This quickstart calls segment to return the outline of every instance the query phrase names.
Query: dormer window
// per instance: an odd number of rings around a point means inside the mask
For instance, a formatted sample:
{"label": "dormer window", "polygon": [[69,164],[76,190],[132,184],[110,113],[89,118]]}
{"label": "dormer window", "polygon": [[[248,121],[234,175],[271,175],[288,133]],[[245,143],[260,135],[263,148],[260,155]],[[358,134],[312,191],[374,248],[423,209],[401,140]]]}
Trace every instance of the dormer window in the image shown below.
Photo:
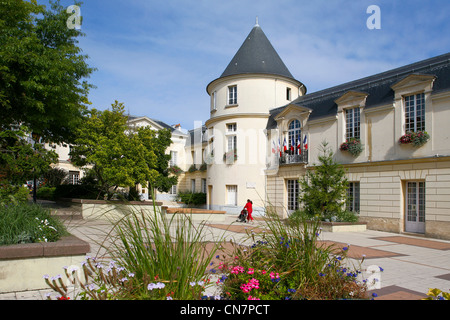
{"label": "dormer window", "polygon": [[425,131],[425,96],[424,92],[419,94],[411,95],[404,97],[405,107],[405,132],[414,132]]}
{"label": "dormer window", "polygon": [[228,105],[236,105],[237,103],[237,86],[235,85],[233,86],[229,86],[228,89]]}

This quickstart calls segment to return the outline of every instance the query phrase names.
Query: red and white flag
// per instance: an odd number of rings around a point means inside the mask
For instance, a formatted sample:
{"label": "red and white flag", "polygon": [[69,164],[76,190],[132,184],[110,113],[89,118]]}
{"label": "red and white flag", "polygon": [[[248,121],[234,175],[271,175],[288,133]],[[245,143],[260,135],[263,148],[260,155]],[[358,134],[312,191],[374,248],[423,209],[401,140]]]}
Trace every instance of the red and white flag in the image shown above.
{"label": "red and white flag", "polygon": [[304,149],[307,150],[308,150],[308,146],[307,135],[305,135],[303,145],[304,145]]}

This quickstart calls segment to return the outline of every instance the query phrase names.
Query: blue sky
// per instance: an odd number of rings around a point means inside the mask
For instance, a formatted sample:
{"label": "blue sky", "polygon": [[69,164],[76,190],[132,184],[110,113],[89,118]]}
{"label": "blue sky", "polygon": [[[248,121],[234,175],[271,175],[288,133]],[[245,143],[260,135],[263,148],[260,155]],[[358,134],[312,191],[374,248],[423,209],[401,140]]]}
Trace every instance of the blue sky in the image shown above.
{"label": "blue sky", "polygon": [[[88,64],[98,69],[88,81],[98,87],[92,90],[89,97],[93,107],[102,110],[108,108],[116,100],[123,102],[130,114],[151,117],[165,122],[170,125],[180,123],[185,129],[193,129],[195,120],[205,122],[209,117],[209,97],[206,92],[207,84],[220,76],[255,24],[255,16],[259,17],[259,24],[286,65],[295,78],[305,84],[309,93],[378,73],[431,57],[450,52],[450,1],[446,0],[378,0],[249,0],[197,0],[193,1],[181,0],[85,0],[81,7],[83,21],[81,29],[86,35],[79,43],[85,54],[89,55]],[[378,5],[381,11],[381,29],[369,30],[365,24],[370,15],[366,11],[370,5]],[[61,5],[68,6],[75,2],[68,0],[62,0]],[[46,0],[37,0],[41,4],[47,4]]]}

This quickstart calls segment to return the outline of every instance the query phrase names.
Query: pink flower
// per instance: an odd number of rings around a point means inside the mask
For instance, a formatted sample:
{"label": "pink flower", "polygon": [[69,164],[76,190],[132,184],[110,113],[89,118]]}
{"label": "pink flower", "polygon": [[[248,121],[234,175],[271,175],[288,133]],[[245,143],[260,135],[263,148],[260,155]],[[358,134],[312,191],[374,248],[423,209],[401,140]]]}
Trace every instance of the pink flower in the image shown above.
{"label": "pink flower", "polygon": [[261,271],[263,276],[264,275],[268,272],[264,270],[263,270]]}
{"label": "pink flower", "polygon": [[260,300],[260,299],[256,297],[252,297],[251,294],[248,298],[248,300]]}
{"label": "pink flower", "polygon": [[279,275],[279,273],[276,273],[276,274],[273,272],[270,273],[270,278],[272,279],[276,279],[275,278],[277,279],[280,278]]}
{"label": "pink flower", "polygon": [[254,268],[249,268],[247,273],[249,274],[253,274],[254,272]]}

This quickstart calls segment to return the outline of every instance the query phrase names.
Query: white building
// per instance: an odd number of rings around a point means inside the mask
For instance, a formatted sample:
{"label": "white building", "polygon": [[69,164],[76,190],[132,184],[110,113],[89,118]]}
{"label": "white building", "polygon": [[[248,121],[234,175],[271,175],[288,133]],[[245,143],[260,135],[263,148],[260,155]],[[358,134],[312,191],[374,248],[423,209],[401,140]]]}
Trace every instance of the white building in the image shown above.
{"label": "white building", "polygon": [[[298,181],[316,162],[321,141],[327,141],[335,153],[337,161],[343,164],[348,172],[349,190],[351,197],[350,209],[359,212],[360,220],[368,223],[368,228],[396,232],[411,232],[450,240],[450,53],[320,91],[308,94],[305,85],[293,77],[257,23],[253,28],[221,76],[208,84],[206,89],[210,99],[210,117],[204,125],[188,132],[173,129],[173,143],[167,152],[172,154],[171,164],[179,166],[184,172],[171,193],[183,190],[207,193],[207,206],[211,209],[225,210],[231,213],[238,213],[249,198],[253,201],[256,214],[263,213],[269,206],[285,217],[298,208]],[[429,140],[420,147],[398,142],[408,132],[428,132]],[[341,146],[347,139],[358,139],[364,150],[356,156],[341,150]],[[156,129],[165,125],[145,117],[129,122],[149,124]],[[157,195],[161,199],[170,199],[171,195]]]}

